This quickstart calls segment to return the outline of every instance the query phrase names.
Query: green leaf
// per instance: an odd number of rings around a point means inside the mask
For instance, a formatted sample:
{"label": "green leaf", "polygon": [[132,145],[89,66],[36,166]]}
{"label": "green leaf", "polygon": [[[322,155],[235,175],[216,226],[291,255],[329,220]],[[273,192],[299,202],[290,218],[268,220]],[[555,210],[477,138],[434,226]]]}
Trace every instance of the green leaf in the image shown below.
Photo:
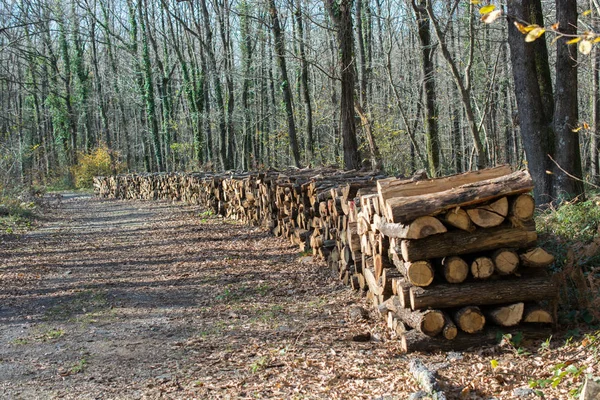
{"label": "green leaf", "polygon": [[577,374],[579,371],[579,369],[574,365],[570,365],[565,369],[565,373],[566,372],[573,374]]}

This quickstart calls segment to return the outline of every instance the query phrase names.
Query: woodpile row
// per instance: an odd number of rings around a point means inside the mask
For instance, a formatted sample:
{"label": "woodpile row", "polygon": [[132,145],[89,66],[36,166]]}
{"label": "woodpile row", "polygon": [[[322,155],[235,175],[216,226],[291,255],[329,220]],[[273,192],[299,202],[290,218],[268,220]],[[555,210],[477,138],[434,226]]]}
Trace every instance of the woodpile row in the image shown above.
{"label": "woodpile row", "polygon": [[528,171],[512,171],[507,165],[435,179],[416,176],[410,179],[379,176],[371,173],[349,172],[327,169],[231,174],[192,173],[186,174],[144,174],[95,177],[94,184],[96,194],[105,198],[128,199],[165,199],[203,205],[217,214],[270,230],[275,235],[287,238],[301,250],[324,260],[333,274],[355,290],[363,291],[377,308],[406,351],[460,350],[497,340],[498,333],[517,329],[526,332],[544,332],[555,321],[551,309],[557,295],[557,288],[547,272],[555,257],[537,246],[537,236],[533,219],[535,204],[529,193],[534,187]]}

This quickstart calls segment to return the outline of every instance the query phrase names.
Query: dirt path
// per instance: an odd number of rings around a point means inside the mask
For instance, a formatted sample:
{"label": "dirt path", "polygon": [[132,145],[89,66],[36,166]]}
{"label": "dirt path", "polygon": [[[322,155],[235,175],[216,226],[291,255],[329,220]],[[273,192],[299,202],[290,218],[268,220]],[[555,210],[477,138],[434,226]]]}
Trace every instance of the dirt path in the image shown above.
{"label": "dirt path", "polygon": [[[0,399],[256,399],[360,399],[401,400],[418,389],[406,371],[410,357],[420,356],[431,368],[438,371],[440,383],[449,399],[524,399],[537,397],[527,386],[529,380],[550,376],[552,366],[561,360],[577,360],[587,353],[577,344],[553,349],[534,344],[525,352],[515,347],[488,347],[471,352],[430,355],[401,355],[397,340],[390,340],[379,317],[358,321],[349,319],[348,308],[357,304],[369,308],[358,295],[328,276],[322,264],[298,253],[296,248],[255,228],[247,227],[209,215],[200,208],[159,202],[119,202],[72,195],[53,208],[41,229],[13,239],[0,238]],[[581,384],[581,377],[571,377],[556,388],[543,389],[549,398],[566,399],[568,391]],[[352,336],[369,332],[373,335],[369,342],[352,342]]]}
{"label": "dirt path", "polygon": [[376,394],[398,393],[411,388],[401,375],[392,372],[406,362],[391,347],[378,342],[355,343],[347,337],[373,329],[366,325],[347,321],[347,306],[360,300],[356,295],[328,277],[321,267],[284,242],[255,229],[210,216],[199,208],[156,202],[103,201],[83,196],[65,196],[44,227],[0,246],[0,398],[214,398],[371,398]]}

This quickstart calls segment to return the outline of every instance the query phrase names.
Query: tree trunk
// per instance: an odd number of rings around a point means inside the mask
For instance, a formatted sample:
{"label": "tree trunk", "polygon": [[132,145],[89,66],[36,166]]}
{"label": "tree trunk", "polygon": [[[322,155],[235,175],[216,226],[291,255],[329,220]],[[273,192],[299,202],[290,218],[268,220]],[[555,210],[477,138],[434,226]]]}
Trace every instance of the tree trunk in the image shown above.
{"label": "tree trunk", "polygon": [[[557,200],[568,200],[583,194],[582,172],[579,142],[579,133],[573,132],[578,125],[578,79],[577,47],[567,45],[568,38],[564,37],[558,40],[556,44],[557,48],[554,119],[553,123],[555,136],[555,160],[558,165],[554,169],[554,195]],[[556,0],[557,20],[560,24],[559,31],[566,35],[572,35],[577,33],[577,4],[571,0]]]}
{"label": "tree trunk", "polygon": [[298,29],[301,70],[300,78],[302,87],[303,102],[305,106],[306,128],[306,139],[305,154],[306,164],[309,165],[314,164],[314,160],[313,125],[313,121],[312,108],[309,88],[308,75],[308,63],[306,57],[304,28],[301,4],[301,0],[296,0],[296,7],[295,16]]}
{"label": "tree trunk", "polygon": [[426,4],[426,0],[419,0],[419,5],[413,0],[412,5],[417,21],[418,33],[421,49],[421,64],[423,75],[423,81],[426,109],[426,144],[428,163],[428,168],[430,177],[436,177],[440,171],[440,155],[438,125],[438,117],[435,88],[435,69],[433,61],[433,49],[431,41],[430,26],[430,21],[425,8]]}
{"label": "tree trunk", "polygon": [[546,42],[543,38],[532,43],[526,43],[524,37],[514,25],[515,20],[529,21],[534,12],[534,3],[540,0],[515,0],[508,3],[508,37],[514,81],[520,128],[528,164],[535,185],[534,194],[537,205],[544,204],[552,201],[552,178],[546,172],[554,169],[547,154],[554,154],[554,135],[550,125],[552,116],[547,114],[548,107],[543,104],[549,102],[546,90],[540,86],[538,79],[538,70],[536,66],[536,61],[541,61],[540,51],[534,47]]}
{"label": "tree trunk", "polygon": [[340,113],[341,127],[341,133],[343,145],[343,152],[344,168],[348,170],[354,169],[358,169],[360,165],[360,156],[358,152],[358,144],[357,140],[354,107],[354,96],[355,76],[353,62],[353,41],[352,14],[351,12],[353,0],[324,0],[329,13],[336,27],[338,43],[340,54],[341,96],[340,102],[341,114]]}
{"label": "tree trunk", "polygon": [[271,26],[274,38],[274,45],[281,76],[281,87],[286,111],[290,146],[292,153],[293,162],[296,167],[300,167],[300,155],[296,131],[292,102],[292,95],[287,70],[285,55],[285,46],[283,34],[281,30],[277,9],[274,0],[269,0],[269,10],[271,17]]}

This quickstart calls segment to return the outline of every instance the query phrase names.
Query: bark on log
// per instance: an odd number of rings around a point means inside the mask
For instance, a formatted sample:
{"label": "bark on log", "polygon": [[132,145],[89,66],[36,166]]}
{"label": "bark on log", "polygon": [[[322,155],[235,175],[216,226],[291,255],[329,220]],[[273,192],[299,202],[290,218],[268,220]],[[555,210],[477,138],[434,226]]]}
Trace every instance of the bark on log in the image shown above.
{"label": "bark on log", "polygon": [[433,235],[447,232],[446,228],[437,218],[429,216],[423,216],[425,217],[420,217],[409,223],[405,224],[387,223],[380,219],[376,227],[382,234],[388,237],[407,239],[421,239]]}
{"label": "bark on log", "polygon": [[493,168],[469,172],[441,178],[415,181],[411,179],[397,179],[391,178],[379,180],[377,183],[380,204],[384,205],[388,199],[396,197],[404,197],[422,195],[444,191],[463,185],[501,177],[512,173],[511,167],[506,165]]}
{"label": "bark on log", "polygon": [[600,400],[600,384],[589,377],[586,377],[586,380],[580,394],[579,400]]}
{"label": "bark on log", "polygon": [[515,172],[509,175],[465,185],[444,191],[430,194],[389,198],[386,202],[386,211],[388,220],[395,223],[406,223],[421,216],[434,215],[458,207],[462,207],[491,201],[508,195],[525,193],[533,190],[533,183],[527,170]]}
{"label": "bark on log", "polygon": [[497,344],[503,334],[514,334],[521,332],[527,340],[545,340],[553,333],[550,327],[541,328],[538,326],[533,327],[521,325],[513,328],[505,328],[493,326],[489,326],[482,332],[475,335],[459,332],[454,340],[446,340],[441,335],[436,337],[430,337],[415,330],[411,330],[404,333],[401,338],[401,347],[404,352],[462,351],[471,348]]}
{"label": "bark on log", "polygon": [[445,339],[450,340],[451,340],[455,339],[458,333],[458,329],[455,324],[450,317],[450,316],[445,313],[444,314],[445,322],[444,327],[442,331],[442,335]]}
{"label": "bark on log", "polygon": [[555,298],[557,291],[556,285],[548,276],[536,277],[523,276],[519,278],[490,281],[485,281],[466,283],[460,285],[444,284],[434,285],[426,288],[413,286],[410,290],[410,300],[412,309],[460,307],[473,304],[486,305],[504,304],[514,302],[547,300]]}
{"label": "bark on log", "polygon": [[437,310],[413,311],[407,308],[397,308],[394,312],[397,318],[398,318],[405,324],[429,336],[435,336],[439,334],[444,327],[445,321],[443,312]]}
{"label": "bark on log", "polygon": [[527,248],[535,245],[537,239],[537,235],[534,224],[528,224],[522,229],[516,229],[505,225],[494,228],[477,230],[472,233],[461,231],[454,231],[429,237],[419,240],[401,240],[400,249],[396,249],[397,254],[402,254],[403,259],[407,261],[414,261],[433,258],[441,258],[452,255],[459,255],[494,250],[501,247],[522,248]]}

